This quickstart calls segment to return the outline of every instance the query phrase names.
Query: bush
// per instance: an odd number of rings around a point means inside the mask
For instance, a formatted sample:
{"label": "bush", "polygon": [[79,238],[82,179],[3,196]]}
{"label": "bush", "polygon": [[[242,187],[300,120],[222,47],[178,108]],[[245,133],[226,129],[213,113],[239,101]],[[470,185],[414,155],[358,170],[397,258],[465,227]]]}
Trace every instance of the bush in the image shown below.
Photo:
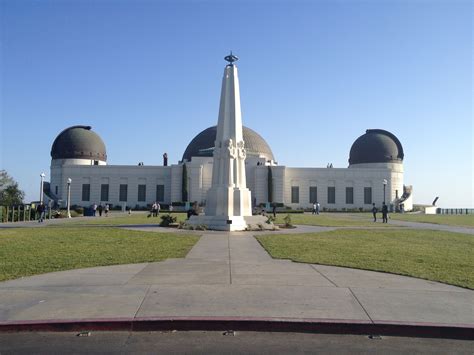
{"label": "bush", "polygon": [[184,207],[186,205],[185,202],[177,201],[176,202],[172,202],[171,205],[175,207]]}
{"label": "bush", "polygon": [[84,208],[79,206],[77,206],[70,212],[74,211],[79,215],[83,215],[84,211]]}
{"label": "bush", "polygon": [[176,222],[177,221],[177,217],[174,217],[169,214],[166,214],[161,216],[161,221],[160,226],[167,227],[171,224]]}
{"label": "bush", "polygon": [[274,220],[275,222],[275,217],[274,217],[271,215],[267,217],[267,219],[266,223],[269,224],[273,224]]}
{"label": "bush", "polygon": [[292,220],[290,214],[287,214],[284,218],[285,225],[286,227],[290,227],[294,226],[292,224]]}

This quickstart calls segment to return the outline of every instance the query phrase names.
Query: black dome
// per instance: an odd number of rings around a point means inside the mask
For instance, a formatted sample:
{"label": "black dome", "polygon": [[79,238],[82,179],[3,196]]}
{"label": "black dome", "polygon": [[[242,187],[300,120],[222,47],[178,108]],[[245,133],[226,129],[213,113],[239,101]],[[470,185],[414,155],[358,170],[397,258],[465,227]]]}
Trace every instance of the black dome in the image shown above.
{"label": "black dome", "polygon": [[368,129],[366,133],[358,138],[353,144],[350,151],[349,164],[374,163],[402,163],[404,156],[403,148],[397,137],[391,133],[387,131],[379,129]]}
{"label": "black dome", "polygon": [[51,155],[52,159],[86,159],[106,161],[107,157],[106,152],[105,145],[101,138],[96,133],[92,131],[90,126],[72,126],[62,131],[56,138],[53,143],[51,150]]}
{"label": "black dome", "polygon": [[[186,160],[190,161],[192,157],[213,157],[213,150],[217,132],[217,126],[212,126],[199,133],[188,145],[183,155],[182,160]],[[274,160],[273,154],[267,142],[256,132],[244,126],[243,129],[243,138],[247,152],[247,155],[263,155],[268,160]]]}

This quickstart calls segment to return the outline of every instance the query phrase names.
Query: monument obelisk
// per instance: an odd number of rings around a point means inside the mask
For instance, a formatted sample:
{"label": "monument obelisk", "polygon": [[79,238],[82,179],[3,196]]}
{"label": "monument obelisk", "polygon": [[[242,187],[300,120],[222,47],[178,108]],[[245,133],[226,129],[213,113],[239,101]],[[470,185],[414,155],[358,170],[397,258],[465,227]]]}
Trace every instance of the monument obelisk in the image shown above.
{"label": "monument obelisk", "polygon": [[253,222],[251,203],[251,192],[246,186],[245,160],[246,156],[245,144],[243,136],[238,71],[235,62],[239,59],[232,53],[224,58],[228,63],[225,68],[222,83],[219,113],[213,160],[212,184],[207,193],[205,216],[192,216],[188,223],[193,225],[202,224],[211,229],[232,231],[245,230],[249,224]]}

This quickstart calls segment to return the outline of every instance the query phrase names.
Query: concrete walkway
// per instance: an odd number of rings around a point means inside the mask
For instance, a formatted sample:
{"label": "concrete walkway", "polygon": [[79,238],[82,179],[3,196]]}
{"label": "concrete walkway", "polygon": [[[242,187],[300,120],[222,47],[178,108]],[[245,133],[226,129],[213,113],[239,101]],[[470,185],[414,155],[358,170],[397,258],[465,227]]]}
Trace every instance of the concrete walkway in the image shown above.
{"label": "concrete walkway", "polygon": [[229,320],[256,319],[268,321],[283,320],[297,320],[307,322],[329,322],[363,324],[395,324],[458,327],[474,331],[474,291],[409,277],[337,267],[295,263],[289,261],[272,259],[250,233],[206,232],[185,259],[169,259],[163,262],[91,268],[52,273],[0,283],[0,327],[37,321],[45,322],[63,320],[108,320],[181,319],[196,320],[224,319]]}

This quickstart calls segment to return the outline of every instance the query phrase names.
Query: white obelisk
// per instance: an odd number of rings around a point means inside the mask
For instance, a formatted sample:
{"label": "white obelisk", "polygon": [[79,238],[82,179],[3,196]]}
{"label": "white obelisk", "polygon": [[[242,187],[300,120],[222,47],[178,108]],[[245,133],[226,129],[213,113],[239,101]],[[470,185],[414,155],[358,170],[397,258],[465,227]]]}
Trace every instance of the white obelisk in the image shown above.
{"label": "white obelisk", "polygon": [[238,58],[231,54],[224,59],[230,63],[225,68],[222,84],[217,131],[213,156],[213,164],[212,183],[207,195],[205,211],[205,216],[194,216],[190,218],[191,224],[204,224],[210,229],[233,231],[246,229],[248,224],[244,217],[252,216],[251,201],[251,192],[246,186],[245,162],[246,152],[243,136],[238,71],[234,63]]}

